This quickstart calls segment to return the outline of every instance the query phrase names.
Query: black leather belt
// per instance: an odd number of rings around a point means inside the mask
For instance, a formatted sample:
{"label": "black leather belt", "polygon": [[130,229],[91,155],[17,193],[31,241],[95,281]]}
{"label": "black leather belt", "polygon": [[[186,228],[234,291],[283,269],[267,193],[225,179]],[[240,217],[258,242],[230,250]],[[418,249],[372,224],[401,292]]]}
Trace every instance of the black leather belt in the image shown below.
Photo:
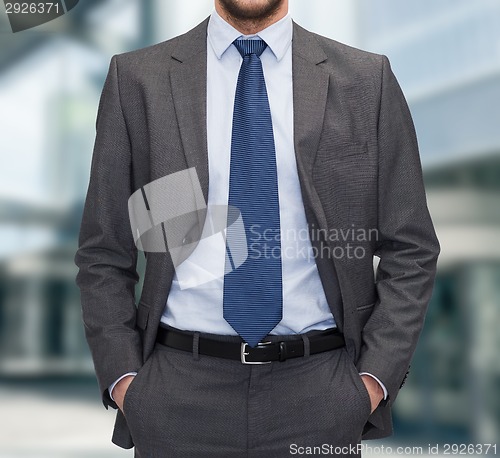
{"label": "black leather belt", "polygon": [[[269,342],[262,342],[253,348],[244,342],[228,342],[211,339],[199,336],[198,349],[198,354],[240,361],[244,364],[265,364],[274,361],[284,361],[288,359],[304,356],[304,341],[300,338],[292,340]],[[345,346],[345,341],[343,336],[337,328],[331,328],[308,337],[310,344],[310,354],[316,354]],[[194,333],[177,331],[159,327],[157,338],[157,343],[173,348],[193,353],[193,345]]]}

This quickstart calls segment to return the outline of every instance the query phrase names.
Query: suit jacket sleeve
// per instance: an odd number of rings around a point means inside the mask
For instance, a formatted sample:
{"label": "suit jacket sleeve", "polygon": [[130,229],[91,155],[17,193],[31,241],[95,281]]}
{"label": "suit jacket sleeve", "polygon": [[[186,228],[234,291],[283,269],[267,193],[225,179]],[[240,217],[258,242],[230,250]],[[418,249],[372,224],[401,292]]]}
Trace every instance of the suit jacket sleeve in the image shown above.
{"label": "suit jacket sleeve", "polygon": [[116,406],[109,396],[108,387],[124,373],[137,371],[142,365],[140,336],[136,328],[135,285],[139,278],[136,270],[137,252],[132,235],[128,215],[128,198],[132,194],[131,173],[131,148],[125,120],[120,101],[119,76],[118,62],[116,56],[112,58],[109,71],[100,100],[96,126],[97,132],[92,161],[90,181],[84,209],[79,238],[79,248],[74,260],[79,268],[77,283],[80,289],[85,333],[92,355],[104,405]]}
{"label": "suit jacket sleeve", "polygon": [[411,360],[423,323],[428,303],[432,292],[439,246],[427,207],[415,130],[407,104],[390,66],[388,59],[384,55],[382,66],[382,79],[378,125],[379,171],[378,194],[378,239],[375,253],[380,259],[375,281],[378,295],[378,301],[362,332],[362,347],[357,367],[361,372],[368,372],[377,376],[387,388],[390,401],[394,401]]}

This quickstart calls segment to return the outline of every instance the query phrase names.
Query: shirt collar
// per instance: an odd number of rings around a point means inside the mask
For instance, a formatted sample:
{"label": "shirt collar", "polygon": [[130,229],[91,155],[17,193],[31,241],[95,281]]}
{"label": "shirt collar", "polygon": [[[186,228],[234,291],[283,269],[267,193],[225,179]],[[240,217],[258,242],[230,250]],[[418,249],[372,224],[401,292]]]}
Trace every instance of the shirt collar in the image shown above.
{"label": "shirt collar", "polygon": [[208,39],[218,59],[221,59],[226,50],[231,46],[234,41],[239,38],[251,39],[255,37],[258,37],[265,41],[270,49],[273,53],[278,61],[284,57],[292,41],[293,27],[291,17],[288,13],[284,18],[254,35],[243,35],[237,30],[223,19],[215,10],[211,15],[208,27]]}

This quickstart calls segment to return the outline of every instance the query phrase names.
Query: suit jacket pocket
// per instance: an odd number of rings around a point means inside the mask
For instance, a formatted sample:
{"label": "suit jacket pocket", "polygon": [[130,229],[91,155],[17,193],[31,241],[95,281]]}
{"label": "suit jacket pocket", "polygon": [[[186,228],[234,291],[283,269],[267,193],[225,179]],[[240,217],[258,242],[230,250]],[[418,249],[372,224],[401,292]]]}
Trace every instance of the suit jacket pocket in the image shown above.
{"label": "suit jacket pocket", "polygon": [[367,153],[367,143],[354,143],[339,147],[333,150],[333,154],[342,157],[364,155]]}
{"label": "suit jacket pocket", "polygon": [[363,157],[363,155],[367,156],[367,146],[366,142],[364,143],[348,142],[350,143],[339,143],[332,140],[332,143],[326,142],[320,146],[318,150],[318,154],[319,158],[328,159],[332,159],[333,160],[353,156]]}
{"label": "suit jacket pocket", "polygon": [[375,305],[375,303],[370,303],[372,304],[368,304],[361,306],[357,307],[356,310],[361,330],[363,329],[371,314]]}

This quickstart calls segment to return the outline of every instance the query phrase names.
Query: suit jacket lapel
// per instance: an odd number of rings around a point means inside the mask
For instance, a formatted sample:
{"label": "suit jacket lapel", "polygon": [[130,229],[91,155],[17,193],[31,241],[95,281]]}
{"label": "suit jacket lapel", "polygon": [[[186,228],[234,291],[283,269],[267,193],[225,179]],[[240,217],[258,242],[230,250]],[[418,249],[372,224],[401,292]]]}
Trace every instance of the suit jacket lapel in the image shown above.
{"label": "suit jacket lapel", "polygon": [[[297,165],[307,219],[312,230],[318,227],[327,230],[328,224],[324,210],[313,182],[313,168],[315,161],[323,126],[329,87],[330,74],[321,68],[320,64],[328,58],[313,35],[294,23],[293,46],[293,88],[294,110],[294,140]],[[344,316],[342,302],[341,289],[337,281],[337,269],[333,260],[319,256],[316,262],[330,307],[340,329],[344,329]],[[321,251],[321,245],[315,232],[312,238],[313,246]]]}
{"label": "suit jacket lapel", "polygon": [[[207,60],[206,45],[208,18],[191,31],[177,38],[177,44],[168,58],[172,59],[170,70],[170,83],[175,113],[178,125],[183,150],[188,168],[195,167],[204,196],[206,204],[208,197],[208,160],[206,122],[206,65]],[[170,286],[168,279],[173,278],[174,268],[170,255],[163,253],[149,253],[147,263],[143,291],[155,291],[154,295],[146,299],[152,306],[150,312],[149,321],[156,324],[160,321]],[[152,175],[155,179],[163,177],[166,173],[172,173],[168,157],[163,149],[155,157],[155,162],[150,166],[155,169]],[[148,327],[144,340],[144,357],[150,354],[153,347],[156,334],[156,326]],[[203,227],[203,212],[197,212],[199,228]]]}
{"label": "suit jacket lapel", "polygon": [[190,168],[195,166],[206,203],[208,198],[208,162],[206,113],[207,59],[207,32],[208,18],[189,33],[179,37],[177,46],[171,56],[176,62],[172,64],[171,76],[171,87],[180,134],[187,163]]}
{"label": "suit jacket lapel", "polygon": [[310,205],[320,227],[326,228],[326,218],[318,196],[314,188],[312,176],[312,171],[322,130],[329,84],[329,74],[318,65],[326,60],[326,55],[313,35],[294,23],[293,44],[293,88],[294,110],[294,141],[299,177],[306,205]]}

